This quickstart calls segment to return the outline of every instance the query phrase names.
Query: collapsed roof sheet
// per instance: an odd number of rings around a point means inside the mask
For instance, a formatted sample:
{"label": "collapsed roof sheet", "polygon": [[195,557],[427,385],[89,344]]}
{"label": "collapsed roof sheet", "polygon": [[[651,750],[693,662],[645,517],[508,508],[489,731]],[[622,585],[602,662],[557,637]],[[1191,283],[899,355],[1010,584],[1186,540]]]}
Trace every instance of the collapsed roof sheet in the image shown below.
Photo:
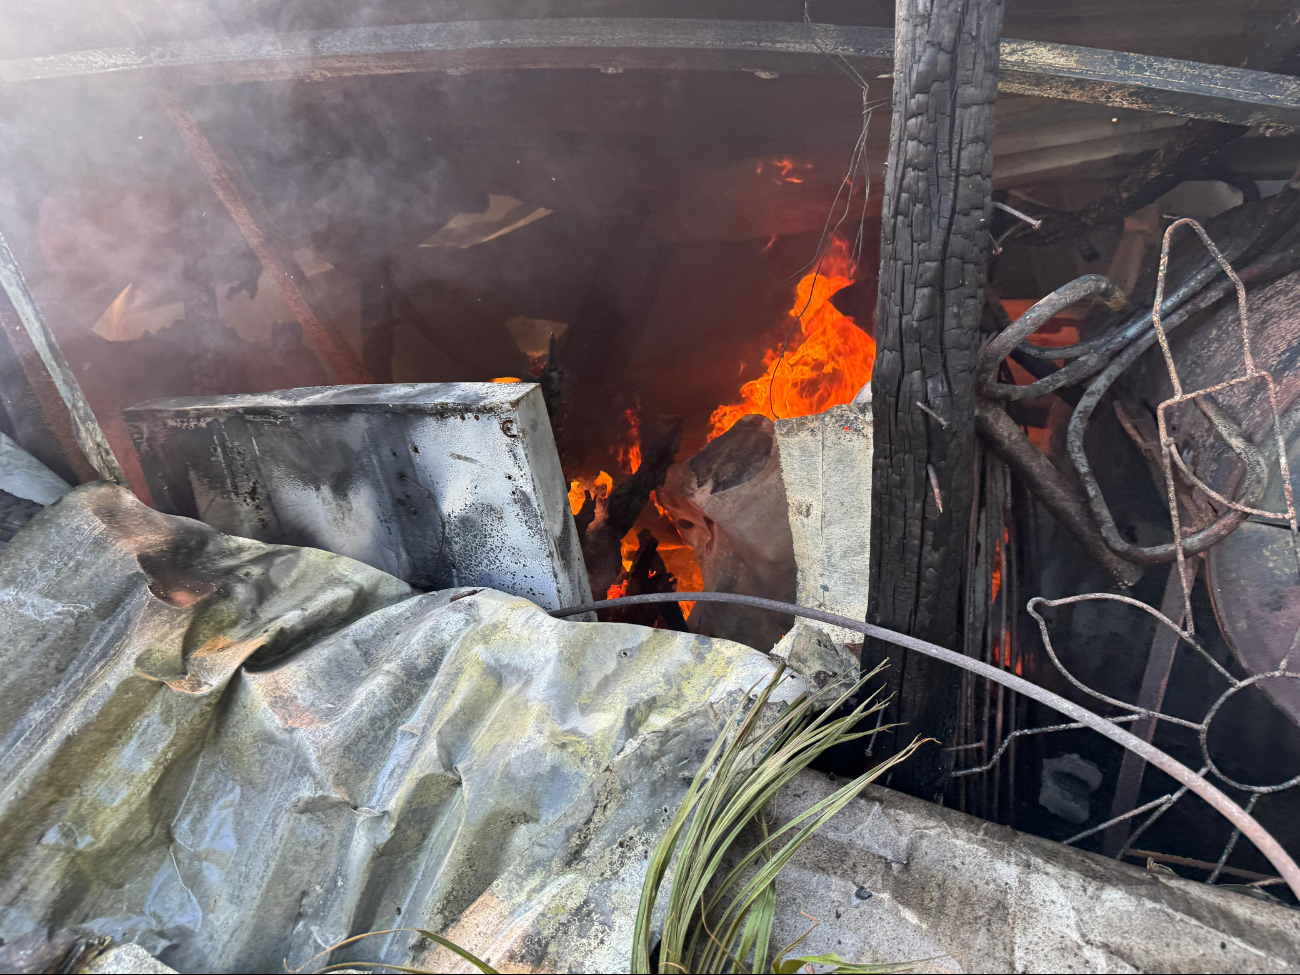
{"label": "collapsed roof sheet", "polygon": [[[547,936],[527,949],[561,969],[626,970],[631,939],[615,936],[635,912],[644,858],[730,709],[709,704],[740,696],[775,668],[763,654],[725,641],[633,626],[558,622],[529,602],[492,591],[454,590],[418,595],[392,576],[335,554],[228,537],[196,521],[154,513],[121,489],[99,483],[84,485],[37,517],[0,556],[0,739],[0,936],[9,941],[44,923],[138,943],[182,972],[279,971],[356,932],[414,925],[445,930],[524,852],[562,872],[584,856],[581,845],[564,847],[598,807],[617,810],[602,828],[625,843],[599,845],[600,865],[545,884],[521,909],[528,915],[556,897],[566,909],[547,914]],[[359,957],[405,961],[409,935],[363,941]],[[602,945],[580,939],[565,927],[608,932]]]}

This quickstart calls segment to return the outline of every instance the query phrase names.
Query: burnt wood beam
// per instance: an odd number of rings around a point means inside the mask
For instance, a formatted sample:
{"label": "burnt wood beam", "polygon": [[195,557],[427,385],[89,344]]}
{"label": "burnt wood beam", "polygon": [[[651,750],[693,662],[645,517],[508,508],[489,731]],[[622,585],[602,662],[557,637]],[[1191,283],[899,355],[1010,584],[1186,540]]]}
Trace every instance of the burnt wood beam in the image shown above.
{"label": "burnt wood beam", "polygon": [[[948,646],[961,646],[968,530],[974,501],[975,371],[991,237],[994,109],[1003,0],[931,0],[899,3],[891,133],[883,201],[876,358],[872,381],[874,437],[868,622]],[[891,700],[884,720],[905,724],[877,735],[876,759],[901,750],[918,734],[950,744],[956,725],[961,678],[920,654],[874,639],[863,650],[864,667],[888,659]],[[889,785],[928,799],[943,791],[953,754],[930,746],[891,773]]]}
{"label": "burnt wood beam", "polygon": [[[211,38],[53,54],[0,62],[0,80],[13,83],[112,75],[137,84],[159,78],[170,84],[212,84],[433,71],[569,68],[592,68],[612,72],[640,68],[748,71],[760,75],[837,71],[828,54],[885,65],[893,58],[894,38],[891,29],[822,24],[702,19],[582,18],[413,24]],[[1043,42],[1002,39],[1000,90],[1123,107],[1242,125],[1300,129],[1300,80],[1266,72]]]}

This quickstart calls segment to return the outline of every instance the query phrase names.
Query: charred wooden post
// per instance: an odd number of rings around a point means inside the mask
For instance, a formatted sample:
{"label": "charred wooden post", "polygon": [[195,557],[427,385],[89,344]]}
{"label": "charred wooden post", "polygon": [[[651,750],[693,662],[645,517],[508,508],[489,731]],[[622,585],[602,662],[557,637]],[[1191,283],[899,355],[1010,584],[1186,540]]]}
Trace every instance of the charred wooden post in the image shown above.
{"label": "charred wooden post", "polygon": [[[901,0],[897,8],[893,116],[884,202],[876,364],[872,382],[875,441],[872,511],[872,567],[868,621],[946,646],[959,646],[967,531],[973,499],[974,372],[990,242],[993,118],[1003,0]],[[886,721],[906,723],[882,734],[873,751],[878,759],[920,734],[947,742],[954,730],[961,679],[956,673],[906,649],[872,641],[863,660],[889,658],[892,701]],[[930,798],[943,787],[951,760],[938,748],[931,746],[893,772],[890,785]]]}

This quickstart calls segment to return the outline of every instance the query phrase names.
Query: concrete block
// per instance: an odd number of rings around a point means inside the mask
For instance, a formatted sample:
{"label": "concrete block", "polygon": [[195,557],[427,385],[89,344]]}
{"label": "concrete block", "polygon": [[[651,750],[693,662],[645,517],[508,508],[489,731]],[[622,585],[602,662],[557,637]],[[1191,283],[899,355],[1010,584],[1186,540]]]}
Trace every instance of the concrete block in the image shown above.
{"label": "concrete block", "polygon": [[590,599],[588,582],[555,445],[539,386],[535,384],[450,383],[323,387],[244,395],[162,400],[135,406],[124,413],[157,507],[166,513],[196,518],[226,533],[269,542],[321,548],[381,569],[423,589],[481,585],[527,598],[548,609]]}
{"label": "concrete block", "polygon": [[113,946],[79,970],[79,975],[176,975],[176,970],[161,963],[143,948],[134,944],[129,943]]}
{"label": "concrete block", "polygon": [[[870,399],[836,407],[817,415],[777,421],[776,434],[797,570],[797,600],[800,605],[822,609],[856,619],[866,619],[870,563],[870,526],[873,444]],[[840,643],[862,643],[861,634],[843,628],[827,626],[827,633]]]}
{"label": "concrete block", "polygon": [[[778,878],[773,943],[785,945],[812,927],[808,915],[821,921],[799,948],[800,955],[833,951],[852,962],[913,963],[908,970],[930,972],[1294,972],[1300,970],[1300,924],[1294,910],[1200,882],[1101,857],[873,785],[816,833]],[[774,797],[765,809],[769,830],[779,829],[844,783],[807,770]]]}

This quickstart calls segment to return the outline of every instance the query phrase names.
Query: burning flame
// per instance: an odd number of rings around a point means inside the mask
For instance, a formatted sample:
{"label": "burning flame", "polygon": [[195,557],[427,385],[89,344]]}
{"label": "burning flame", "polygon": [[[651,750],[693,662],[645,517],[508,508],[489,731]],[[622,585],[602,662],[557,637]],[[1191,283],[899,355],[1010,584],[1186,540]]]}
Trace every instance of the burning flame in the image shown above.
{"label": "burning flame", "polygon": [[628,426],[627,432],[620,440],[616,448],[616,457],[622,469],[629,473],[635,473],[641,465],[642,461],[640,404],[634,407],[626,409],[624,413]]}
{"label": "burning flame", "polygon": [[613,477],[602,470],[595,479],[575,479],[571,481],[568,496],[572,513],[576,516],[580,512],[585,501],[585,494],[590,493],[598,499],[607,499],[613,487]]}
{"label": "burning flame", "polygon": [[517,383],[521,381],[518,377],[498,377],[491,380],[495,383],[501,384],[505,383]]}
{"label": "burning flame", "polygon": [[620,582],[610,585],[607,591],[607,599],[618,599],[626,595],[629,581],[625,579]]}
{"label": "burning flame", "polygon": [[650,500],[659,515],[666,519],[671,520],[671,517],[665,508],[658,502],[656,491],[651,491],[650,496]]}
{"label": "burning flame", "polygon": [[1004,545],[1009,544],[1009,528],[1004,528],[1003,540],[996,545],[993,557],[990,604],[996,601],[1001,588],[1002,574],[1003,551]]}
{"label": "burning flame", "polygon": [[804,182],[802,177],[791,175],[795,170],[807,171],[812,168],[812,162],[797,162],[788,158],[775,158],[768,161],[758,163],[756,167],[756,175],[762,175],[766,167],[776,171],[773,178],[776,183],[785,183],[800,184]]}
{"label": "burning flame", "polygon": [[725,432],[737,421],[748,414],[760,414],[773,419],[799,417],[823,412],[831,407],[850,402],[872,376],[876,345],[874,340],[830,303],[831,296],[851,283],[852,265],[847,243],[835,237],[818,273],[815,269],[799,282],[790,316],[797,317],[803,312],[798,332],[791,337],[783,360],[779,345],[766,351],[764,375],[742,386],[738,403],[718,407],[711,416],[710,441]]}

